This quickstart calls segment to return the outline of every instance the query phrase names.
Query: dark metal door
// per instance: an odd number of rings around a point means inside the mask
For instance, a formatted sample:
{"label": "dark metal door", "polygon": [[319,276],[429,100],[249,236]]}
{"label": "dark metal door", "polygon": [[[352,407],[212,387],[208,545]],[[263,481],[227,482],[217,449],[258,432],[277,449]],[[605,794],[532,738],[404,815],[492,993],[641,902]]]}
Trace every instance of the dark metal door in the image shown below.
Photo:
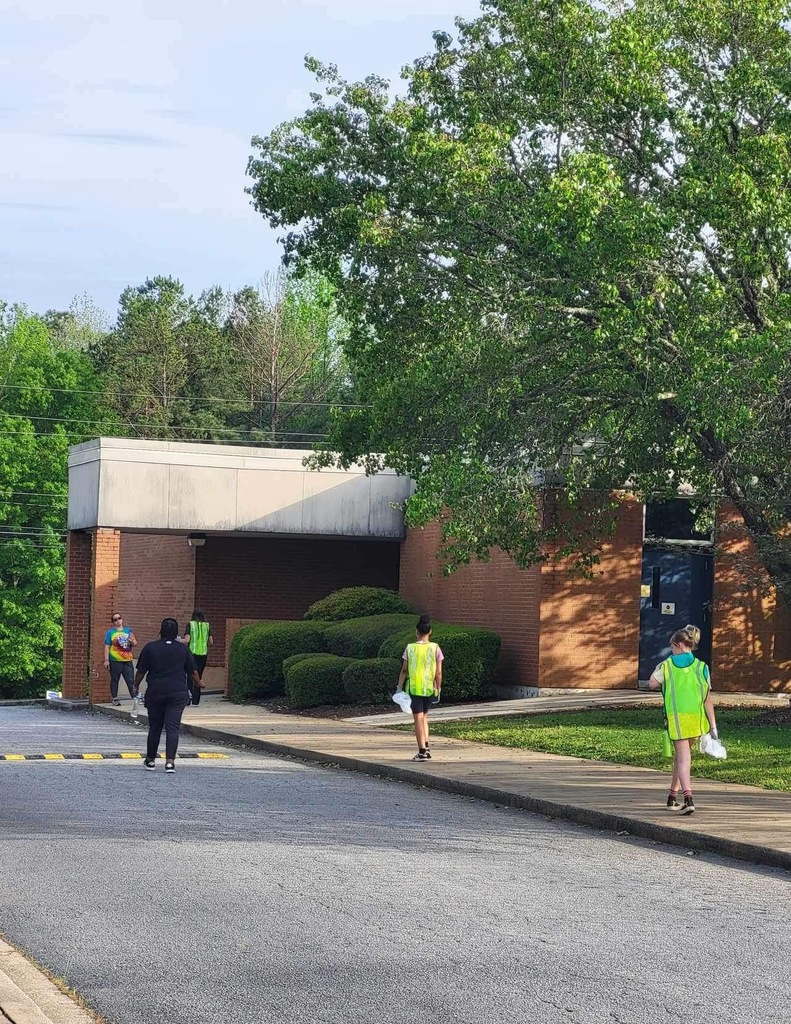
{"label": "dark metal door", "polygon": [[697,625],[701,631],[701,642],[696,656],[710,665],[711,657],[711,614],[713,586],[713,560],[711,555],[694,550],[657,548],[648,547],[643,550],[639,658],[639,679],[648,679],[657,664],[670,654],[669,638],[674,631],[688,624]]}

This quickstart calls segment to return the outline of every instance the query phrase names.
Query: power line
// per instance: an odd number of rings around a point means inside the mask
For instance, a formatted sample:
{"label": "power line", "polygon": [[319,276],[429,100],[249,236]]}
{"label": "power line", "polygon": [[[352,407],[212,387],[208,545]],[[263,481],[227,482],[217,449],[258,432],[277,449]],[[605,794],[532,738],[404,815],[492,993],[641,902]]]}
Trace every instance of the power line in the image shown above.
{"label": "power line", "polygon": [[[168,395],[168,401],[209,402],[236,405],[293,406],[303,408],[367,408],[366,404],[354,403],[282,401],[269,399],[225,398],[209,396]],[[41,385],[13,385],[8,384],[0,386],[0,389],[31,391],[44,391],[53,393],[76,394],[99,396],[106,398],[156,398],[156,395],[148,392],[107,391],[70,388],[60,388]]]}
{"label": "power line", "polygon": [[[259,448],[278,447],[285,445],[309,446],[310,442],[304,439],[313,438],[326,441],[330,435],[322,434],[310,434],[297,431],[277,433],[276,439],[267,438],[253,439],[255,438],[214,437],[208,438],[192,437],[136,435],[121,435],[130,440],[163,441],[181,441],[185,443],[233,444]],[[42,433],[30,434],[26,431],[0,430],[0,435],[9,436],[25,435],[36,440],[64,436],[68,439],[81,438],[83,442],[93,439],[83,431],[65,431],[60,436],[53,433]],[[296,437],[304,440],[288,440],[288,437]],[[174,430],[179,429],[171,427],[166,429]]]}
{"label": "power line", "polygon": [[[84,420],[66,417],[56,417],[26,416],[25,419],[38,422],[47,422],[59,424],[71,423],[92,426],[111,427],[104,420]],[[271,430],[268,426],[248,427],[238,427],[225,425],[220,427],[218,431],[226,431],[241,434],[263,433]],[[205,426],[184,424],[185,425],[164,425],[163,429],[206,432],[209,428]],[[275,433],[287,436],[296,435],[304,437],[328,437],[326,433],[312,433],[301,431],[285,431],[275,430]],[[137,429],[137,424],[124,424],[123,429]],[[20,433],[27,433],[25,430]]]}

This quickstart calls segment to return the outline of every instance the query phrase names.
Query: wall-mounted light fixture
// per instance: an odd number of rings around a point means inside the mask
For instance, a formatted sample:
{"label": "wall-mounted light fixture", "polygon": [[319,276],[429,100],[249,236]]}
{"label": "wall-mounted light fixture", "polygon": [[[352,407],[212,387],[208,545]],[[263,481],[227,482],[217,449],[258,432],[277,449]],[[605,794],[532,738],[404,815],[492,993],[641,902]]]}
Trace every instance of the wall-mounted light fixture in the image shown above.
{"label": "wall-mounted light fixture", "polygon": [[191,547],[201,547],[205,545],[206,541],[206,535],[203,533],[190,533],[187,537],[188,545]]}

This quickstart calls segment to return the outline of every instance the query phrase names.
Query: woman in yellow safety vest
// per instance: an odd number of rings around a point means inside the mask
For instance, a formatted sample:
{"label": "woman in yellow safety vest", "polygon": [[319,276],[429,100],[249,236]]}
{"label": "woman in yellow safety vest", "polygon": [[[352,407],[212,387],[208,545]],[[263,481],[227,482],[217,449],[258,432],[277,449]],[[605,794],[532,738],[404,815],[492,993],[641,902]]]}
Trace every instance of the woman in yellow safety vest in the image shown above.
{"label": "woman in yellow safety vest", "polygon": [[661,689],[664,701],[666,728],[675,749],[672,781],[666,807],[675,811],[681,806],[678,801],[679,791],[683,792],[683,806],[680,813],[687,815],[695,812],[691,788],[691,747],[702,735],[710,732],[717,739],[717,730],[708,667],[693,654],[700,642],[700,631],[695,625],[688,625],[672,634],[670,641],[671,655],[657,666],[648,683],[650,689]]}
{"label": "woman in yellow safety vest", "polygon": [[199,704],[203,685],[202,678],[207,662],[209,646],[213,645],[213,638],[210,626],[201,610],[197,608],[192,611],[192,616],[182,641],[187,644],[195,662],[200,681],[199,685],[188,685],[191,703],[195,706]]}
{"label": "woman in yellow safety vest", "polygon": [[411,760],[422,761],[430,759],[428,715],[430,705],[439,701],[442,683],[442,664],[444,656],[438,644],[431,642],[431,619],[423,614],[418,621],[416,642],[408,644],[402,655],[402,665],[396,689],[403,690],[406,681],[406,690],[410,695],[418,752]]}

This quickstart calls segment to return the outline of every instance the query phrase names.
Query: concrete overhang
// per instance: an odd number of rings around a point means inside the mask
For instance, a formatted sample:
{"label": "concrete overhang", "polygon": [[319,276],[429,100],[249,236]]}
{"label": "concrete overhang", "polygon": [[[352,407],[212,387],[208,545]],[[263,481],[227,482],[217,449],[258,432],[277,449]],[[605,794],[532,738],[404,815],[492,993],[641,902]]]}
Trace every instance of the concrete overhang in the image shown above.
{"label": "concrete overhang", "polygon": [[401,540],[406,532],[400,506],[412,491],[412,481],[389,470],[369,477],[361,468],[308,470],[301,464],[308,451],[101,437],[69,449],[68,529],[76,531],[102,527],[154,533],[189,532],[351,537]]}

